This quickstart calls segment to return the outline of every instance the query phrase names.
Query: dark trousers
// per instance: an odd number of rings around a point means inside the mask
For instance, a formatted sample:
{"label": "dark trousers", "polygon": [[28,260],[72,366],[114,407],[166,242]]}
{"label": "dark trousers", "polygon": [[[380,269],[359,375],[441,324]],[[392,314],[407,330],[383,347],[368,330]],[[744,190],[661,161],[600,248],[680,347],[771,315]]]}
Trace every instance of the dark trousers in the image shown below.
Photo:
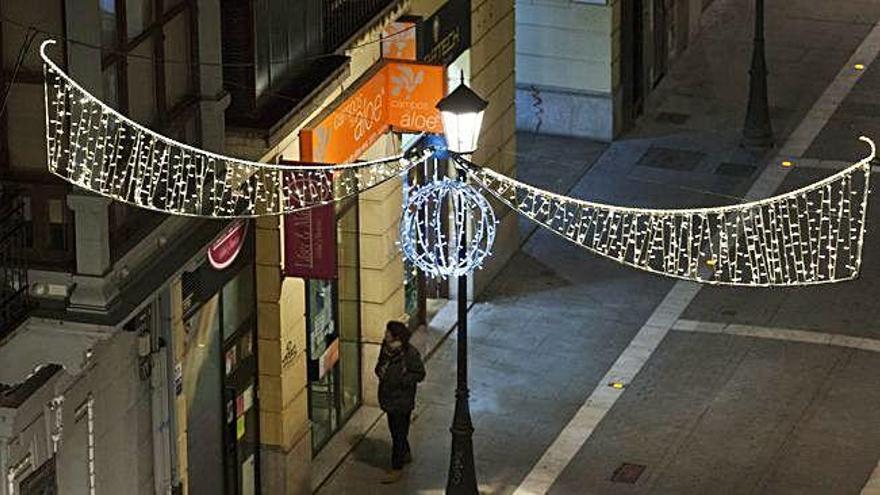
{"label": "dark trousers", "polygon": [[402,469],[404,465],[404,460],[407,454],[410,453],[410,447],[407,439],[410,425],[411,411],[405,412],[388,412],[387,415],[389,428],[392,438],[392,468],[396,470]]}

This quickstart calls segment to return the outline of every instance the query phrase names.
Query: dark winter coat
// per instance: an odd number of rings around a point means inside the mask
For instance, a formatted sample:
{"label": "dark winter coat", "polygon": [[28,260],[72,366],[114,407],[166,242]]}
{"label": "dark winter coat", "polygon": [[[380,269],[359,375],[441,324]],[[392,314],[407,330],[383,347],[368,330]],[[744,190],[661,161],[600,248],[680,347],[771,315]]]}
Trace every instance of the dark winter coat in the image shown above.
{"label": "dark winter coat", "polygon": [[379,358],[375,368],[375,373],[379,379],[378,398],[381,409],[387,412],[409,412],[414,408],[417,383],[421,382],[425,376],[425,371],[423,362],[419,352],[412,345],[404,344],[395,351],[383,343]]}

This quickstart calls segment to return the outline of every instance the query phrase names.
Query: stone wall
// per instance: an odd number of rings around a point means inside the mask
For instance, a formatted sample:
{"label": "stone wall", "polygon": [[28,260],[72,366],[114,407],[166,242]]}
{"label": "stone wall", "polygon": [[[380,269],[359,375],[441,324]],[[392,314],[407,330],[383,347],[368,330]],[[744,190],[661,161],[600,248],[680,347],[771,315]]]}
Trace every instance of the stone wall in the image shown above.
{"label": "stone wall", "polygon": [[[516,0],[517,12],[517,128],[538,133],[578,136],[609,141],[618,135],[626,124],[623,112],[628,111],[622,89],[622,34],[633,26],[622,26],[622,10],[625,0],[577,2],[564,0]],[[699,20],[706,3],[702,0],[673,0],[669,5],[666,40],[669,63],[683,51],[699,30]],[[643,26],[642,49],[643,72],[634,77],[640,77],[647,96],[662,74],[655,71],[654,1],[643,0],[642,22]]]}
{"label": "stone wall", "polygon": [[[471,0],[471,12],[470,86],[490,103],[484,115],[478,150],[474,153],[473,161],[510,176],[516,176],[516,112],[515,95],[516,91],[515,50],[514,38],[516,13],[513,0]],[[483,269],[475,273],[472,282],[472,294],[478,297],[499,271],[518,247],[517,216],[513,211],[493,203],[499,221],[492,255],[486,262]]]}
{"label": "stone wall", "polygon": [[[148,380],[141,380],[138,375],[137,336],[131,333],[120,333],[96,346],[84,372],[74,377],[61,370],[15,410],[6,410],[5,416],[13,419],[5,441],[8,447],[6,463],[8,467],[23,466],[16,478],[16,485],[55,454],[58,493],[76,493],[89,494],[92,481],[98,493],[150,494],[154,492],[151,410]],[[94,478],[90,480],[89,446],[90,438],[94,445]],[[6,482],[0,492],[5,494]],[[0,431],[0,444],[4,440]]]}
{"label": "stone wall", "polygon": [[582,136],[609,141],[614,136],[613,105],[613,94],[620,81],[616,81],[620,40],[619,34],[620,0],[611,0],[610,5],[596,5],[555,0],[517,0],[517,104],[519,112],[518,128],[543,133]]}

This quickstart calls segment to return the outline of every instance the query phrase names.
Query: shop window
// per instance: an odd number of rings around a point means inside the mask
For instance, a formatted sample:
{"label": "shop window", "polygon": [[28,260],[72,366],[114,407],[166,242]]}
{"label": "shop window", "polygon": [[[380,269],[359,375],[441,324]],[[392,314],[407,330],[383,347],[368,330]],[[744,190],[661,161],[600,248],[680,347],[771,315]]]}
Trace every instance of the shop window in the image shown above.
{"label": "shop window", "polygon": [[222,415],[217,413],[223,410],[221,383],[222,383],[220,345],[219,296],[214,295],[185,321],[185,353],[182,378],[183,390],[186,395],[186,439],[188,456],[187,477],[190,493],[223,493],[223,430]]}
{"label": "shop window", "polygon": [[182,300],[186,317],[185,351],[182,369],[182,390],[186,396],[187,418],[186,433],[187,457],[186,462],[188,488],[190,493],[256,493],[259,438],[256,384],[257,379],[255,334],[256,330],[253,265],[246,265],[237,272],[218,271],[206,264],[195,271],[181,277]]}
{"label": "shop window", "polygon": [[308,333],[309,376],[309,395],[310,417],[313,426],[312,433],[313,451],[317,452],[329,439],[339,426],[339,418],[338,361],[339,341],[335,326],[334,303],[334,282],[329,280],[308,280],[307,285],[308,309],[309,318]]}
{"label": "shop window", "polygon": [[336,230],[338,271],[336,280],[307,279],[307,319],[309,370],[309,411],[312,424],[313,453],[318,452],[361,404],[360,307],[358,205],[358,200],[354,199],[337,205],[336,213],[337,219]]}
{"label": "shop window", "polygon": [[224,286],[222,295],[223,299],[223,336],[226,340],[233,335],[247,320],[253,314],[254,286],[253,274],[252,270],[242,270],[239,274]]}
{"label": "shop window", "polygon": [[404,261],[404,282],[405,312],[409,319],[409,326],[418,326],[418,322],[420,306],[420,293],[418,269],[413,264],[408,261]]}
{"label": "shop window", "polygon": [[[340,416],[343,422],[350,417],[361,403],[360,327],[359,228],[359,208],[357,199],[338,205],[337,222],[337,257],[340,261],[339,273],[337,283],[340,288],[337,302],[340,340]],[[352,254],[354,258],[342,262],[346,253]]]}

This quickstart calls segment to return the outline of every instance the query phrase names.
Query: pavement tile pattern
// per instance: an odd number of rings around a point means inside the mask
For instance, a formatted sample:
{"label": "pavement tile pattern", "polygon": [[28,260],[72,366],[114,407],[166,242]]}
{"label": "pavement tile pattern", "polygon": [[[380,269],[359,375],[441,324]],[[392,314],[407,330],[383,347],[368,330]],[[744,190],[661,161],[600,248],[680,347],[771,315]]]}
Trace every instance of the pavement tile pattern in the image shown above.
{"label": "pavement tile pattern", "polygon": [[[880,352],[821,343],[829,334],[879,340],[877,295],[880,271],[880,237],[874,238],[870,226],[880,221],[880,207],[872,203],[862,278],[854,283],[808,289],[745,289],[703,288],[681,316],[680,324],[752,325],[817,333],[817,344],[721,332],[670,331],[548,490],[556,494],[860,493],[880,457],[880,388],[874,385],[880,369]],[[581,407],[673,286],[673,281],[638,272],[590,255],[553,235],[522,222],[522,247],[470,312],[471,399],[478,476],[482,493],[513,493]],[[751,0],[715,0],[705,13],[700,37],[676,60],[654,94],[636,128],[610,145],[567,138],[519,134],[517,155],[519,178],[541,187],[597,201],[633,206],[686,207],[739,202],[765,166],[774,167],[770,154],[755,154],[738,147],[751,45]],[[768,3],[767,38],[771,111],[777,143],[784,143],[880,18],[880,2],[788,0]],[[427,364],[428,377],[421,387],[411,437],[415,459],[400,484],[379,485],[389,455],[388,428],[381,419],[321,488],[320,493],[443,493],[448,463],[455,371],[455,333],[436,350]],[[865,148],[854,138],[864,133],[880,138],[880,64],[870,65],[803,154],[810,160],[854,161],[864,156]],[[795,164],[779,191],[792,189],[834,172],[829,168],[811,168]],[[695,158],[686,168],[647,162],[651,148],[676,150]],[[634,483],[611,481],[624,463],[646,466]],[[757,173],[718,173],[723,164],[737,164]]]}

